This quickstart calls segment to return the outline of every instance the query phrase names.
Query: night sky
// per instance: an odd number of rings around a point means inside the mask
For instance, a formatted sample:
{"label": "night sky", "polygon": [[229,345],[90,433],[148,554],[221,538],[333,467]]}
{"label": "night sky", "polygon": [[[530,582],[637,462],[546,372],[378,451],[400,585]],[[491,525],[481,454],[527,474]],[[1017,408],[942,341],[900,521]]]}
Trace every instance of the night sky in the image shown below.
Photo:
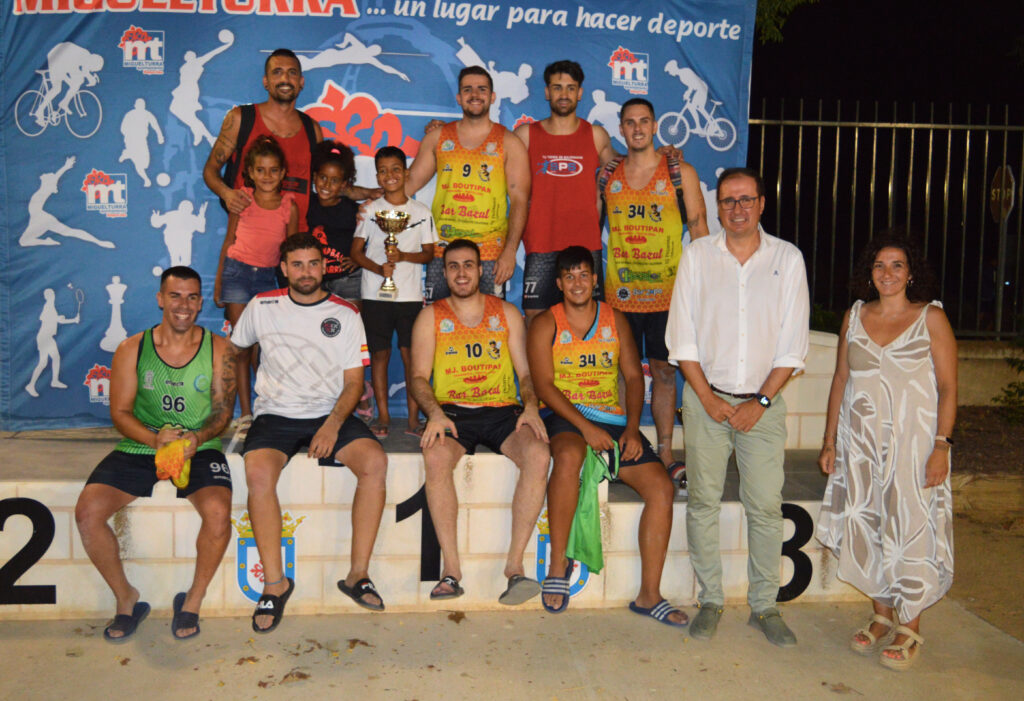
{"label": "night sky", "polygon": [[756,113],[762,98],[777,102],[778,98],[834,101],[838,99],[926,104],[971,103],[976,111],[987,105],[1012,105],[1011,121],[1024,118],[1024,0],[977,0],[970,2],[907,0],[821,0],[817,4],[798,7],[783,27],[783,43],[763,45],[755,38],[752,83],[752,113]]}

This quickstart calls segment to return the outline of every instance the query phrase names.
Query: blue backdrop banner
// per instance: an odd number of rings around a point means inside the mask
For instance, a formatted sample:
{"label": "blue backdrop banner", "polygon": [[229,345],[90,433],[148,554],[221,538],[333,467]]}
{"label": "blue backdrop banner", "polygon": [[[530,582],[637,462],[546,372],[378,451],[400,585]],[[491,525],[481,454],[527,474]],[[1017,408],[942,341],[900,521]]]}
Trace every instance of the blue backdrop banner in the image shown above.
{"label": "blue backdrop banner", "polygon": [[[587,74],[578,114],[607,129],[617,150],[626,150],[618,129],[618,106],[633,96],[646,96],[660,117],[655,142],[679,144],[699,174],[713,220],[716,170],[745,163],[751,54],[756,0],[675,0],[629,4],[604,0],[543,2],[539,8],[507,1],[482,3],[424,0],[6,0],[0,22],[0,171],[3,175],[0,214],[0,424],[8,430],[107,425],[110,359],[120,340],[160,321],[155,299],[159,275],[169,265],[188,264],[201,272],[206,303],[199,323],[225,333],[223,312],[212,304],[214,275],[228,219],[202,180],[202,169],[225,113],[234,105],[266,100],[261,81],[265,58],[274,48],[289,47],[300,56],[306,82],[296,104],[321,124],[325,136],[347,143],[357,155],[358,184],[376,187],[372,156],[381,146],[396,145],[413,157],[430,119],[457,120],[456,75],[466,65],[482,65],[492,73],[496,96],[491,118],[509,127],[548,116],[542,69],[554,60],[576,59]],[[396,352],[392,358],[390,400],[396,416],[405,415],[404,384]],[[522,250],[518,270],[509,287],[508,300],[520,303]],[[416,196],[429,205],[433,195],[432,183]]]}

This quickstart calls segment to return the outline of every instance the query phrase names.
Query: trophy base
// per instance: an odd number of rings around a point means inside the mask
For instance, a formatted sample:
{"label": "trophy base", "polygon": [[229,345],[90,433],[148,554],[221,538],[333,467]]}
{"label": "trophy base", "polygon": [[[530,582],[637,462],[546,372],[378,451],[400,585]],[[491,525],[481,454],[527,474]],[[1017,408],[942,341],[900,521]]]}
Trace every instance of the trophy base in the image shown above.
{"label": "trophy base", "polygon": [[397,300],[398,294],[398,289],[383,289],[383,288],[377,291],[377,299],[387,301],[393,301]]}

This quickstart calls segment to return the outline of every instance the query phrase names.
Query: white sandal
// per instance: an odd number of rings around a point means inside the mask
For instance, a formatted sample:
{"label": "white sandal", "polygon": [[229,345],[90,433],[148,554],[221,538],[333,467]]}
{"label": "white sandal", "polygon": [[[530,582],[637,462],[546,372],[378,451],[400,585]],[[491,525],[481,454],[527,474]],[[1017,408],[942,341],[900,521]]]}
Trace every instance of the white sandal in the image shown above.
{"label": "white sandal", "polygon": [[[870,655],[874,653],[881,647],[889,644],[895,636],[895,621],[886,617],[876,613],[870,622],[862,628],[858,630],[850,640],[850,646],[853,651],[862,655]],[[874,623],[881,624],[887,626],[887,632],[877,639],[870,631],[870,626]],[[865,643],[859,642],[858,636],[862,636],[870,642]]]}
{"label": "white sandal", "polygon": [[[884,647],[879,659],[880,663],[887,668],[897,671],[904,671],[910,667],[920,655],[920,648],[924,643],[924,639],[916,632],[904,626],[897,626],[895,630],[896,635],[904,635],[908,638],[900,645],[889,645]],[[898,652],[902,654],[902,658],[898,659],[885,655],[886,651]]]}

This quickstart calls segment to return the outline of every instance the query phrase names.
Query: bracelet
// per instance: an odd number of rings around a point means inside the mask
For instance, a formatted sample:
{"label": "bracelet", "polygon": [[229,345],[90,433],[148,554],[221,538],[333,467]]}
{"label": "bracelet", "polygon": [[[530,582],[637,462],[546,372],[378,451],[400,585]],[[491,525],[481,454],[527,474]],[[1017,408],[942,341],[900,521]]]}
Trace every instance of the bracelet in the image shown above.
{"label": "bracelet", "polygon": [[954,445],[954,441],[950,437],[943,435],[935,435],[935,442],[942,442],[946,444],[950,448]]}

